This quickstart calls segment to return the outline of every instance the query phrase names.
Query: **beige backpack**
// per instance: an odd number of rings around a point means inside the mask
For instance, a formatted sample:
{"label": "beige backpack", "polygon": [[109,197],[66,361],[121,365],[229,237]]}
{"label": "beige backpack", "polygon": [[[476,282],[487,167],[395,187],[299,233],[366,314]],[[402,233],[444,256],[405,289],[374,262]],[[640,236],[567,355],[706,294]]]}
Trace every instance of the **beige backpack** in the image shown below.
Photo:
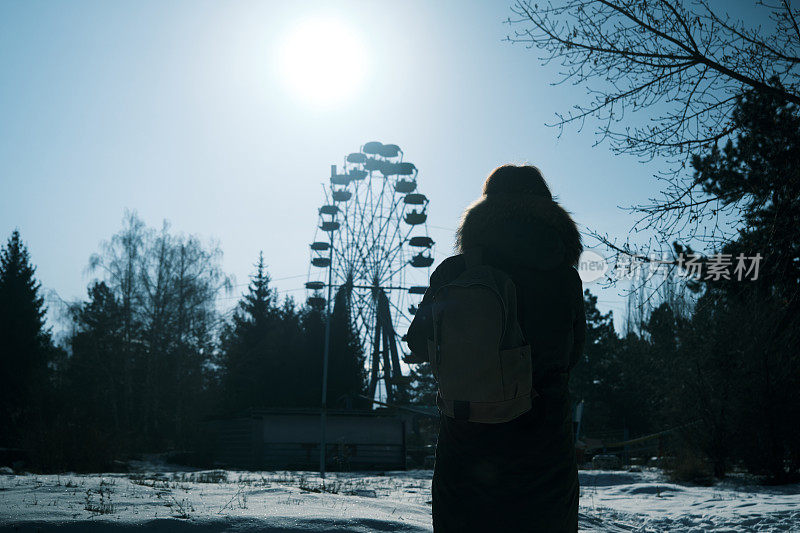
{"label": "beige backpack", "polygon": [[525,340],[517,318],[516,288],[510,277],[500,270],[481,263],[479,254],[465,254],[466,268],[458,277],[436,290],[432,298],[433,339],[428,339],[428,353],[433,373],[438,385],[437,405],[443,414],[456,419],[482,423],[500,423],[510,421],[531,409],[533,397],[538,396],[532,387],[532,368],[531,347]]}

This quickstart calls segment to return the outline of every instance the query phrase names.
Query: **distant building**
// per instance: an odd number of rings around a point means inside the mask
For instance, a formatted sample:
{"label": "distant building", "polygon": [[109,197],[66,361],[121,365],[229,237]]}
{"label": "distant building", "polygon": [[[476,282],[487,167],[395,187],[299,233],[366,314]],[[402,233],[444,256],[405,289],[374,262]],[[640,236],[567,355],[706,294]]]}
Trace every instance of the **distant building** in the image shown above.
{"label": "distant building", "polygon": [[[210,419],[205,422],[206,441],[204,446],[209,459],[217,466],[260,470],[286,469],[291,470],[315,470],[319,468],[321,423],[319,409],[257,409],[234,417]],[[326,429],[327,468],[333,470],[397,470],[406,468],[406,433],[404,420],[396,415],[380,411],[356,410],[329,410]]]}

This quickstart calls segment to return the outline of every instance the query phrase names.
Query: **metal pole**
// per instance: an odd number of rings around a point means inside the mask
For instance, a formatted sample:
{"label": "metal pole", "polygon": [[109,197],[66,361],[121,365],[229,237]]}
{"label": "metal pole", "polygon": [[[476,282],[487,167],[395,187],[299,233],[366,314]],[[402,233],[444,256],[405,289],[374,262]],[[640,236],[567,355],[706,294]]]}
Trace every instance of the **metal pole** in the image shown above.
{"label": "metal pole", "polygon": [[[333,231],[329,232],[330,240],[330,263],[328,267],[328,287],[326,305],[326,318],[325,337],[323,359],[323,374],[322,387],[321,410],[321,427],[320,450],[320,474],[324,483],[326,464],[326,427],[327,405],[327,383],[329,352],[330,346],[331,312],[332,278],[332,271],[334,255],[333,236]],[[331,174],[333,177],[336,173],[336,165],[331,165]]]}

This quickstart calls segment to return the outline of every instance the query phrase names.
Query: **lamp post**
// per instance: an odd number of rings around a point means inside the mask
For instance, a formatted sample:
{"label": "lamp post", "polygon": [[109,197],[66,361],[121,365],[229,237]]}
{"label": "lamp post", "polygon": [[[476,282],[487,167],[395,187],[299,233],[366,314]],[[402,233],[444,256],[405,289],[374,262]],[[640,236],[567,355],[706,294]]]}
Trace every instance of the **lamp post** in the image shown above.
{"label": "lamp post", "polygon": [[[324,484],[326,465],[326,448],[327,384],[328,366],[330,346],[331,326],[331,307],[332,285],[332,275],[334,255],[334,250],[333,231],[329,232],[330,248],[330,262],[328,266],[327,298],[326,301],[326,316],[325,337],[323,359],[322,393],[321,404],[321,427],[320,450],[320,474]],[[331,165],[331,175],[336,176],[336,165]]]}

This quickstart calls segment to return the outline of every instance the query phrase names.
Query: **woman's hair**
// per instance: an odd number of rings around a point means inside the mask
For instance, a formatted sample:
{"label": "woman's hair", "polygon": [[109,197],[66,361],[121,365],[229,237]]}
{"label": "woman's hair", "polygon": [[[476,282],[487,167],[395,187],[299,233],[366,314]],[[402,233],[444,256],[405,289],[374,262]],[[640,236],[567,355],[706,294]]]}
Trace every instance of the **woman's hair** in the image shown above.
{"label": "woman's hair", "polygon": [[540,171],[537,167],[530,165],[521,166],[505,164],[493,170],[484,182],[483,195],[504,194],[532,194],[552,200],[552,195],[548,186]]}

